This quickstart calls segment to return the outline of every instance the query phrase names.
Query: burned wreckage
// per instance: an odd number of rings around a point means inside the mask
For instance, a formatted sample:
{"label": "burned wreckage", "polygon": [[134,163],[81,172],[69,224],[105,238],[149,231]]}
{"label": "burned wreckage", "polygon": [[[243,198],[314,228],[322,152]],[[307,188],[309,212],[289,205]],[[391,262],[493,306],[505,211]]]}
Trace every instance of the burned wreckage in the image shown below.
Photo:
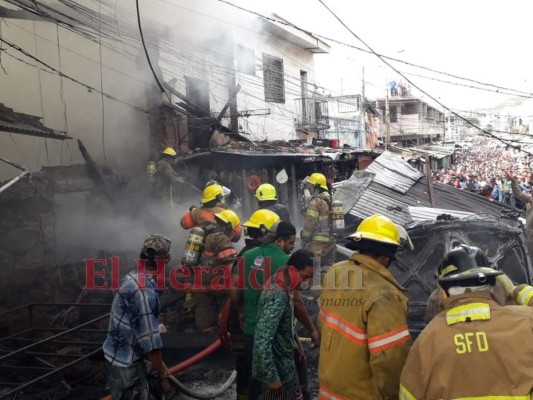
{"label": "burned wreckage", "polygon": [[[411,331],[415,337],[425,326],[424,318],[428,298],[437,286],[436,272],[446,253],[461,242],[481,248],[487,255],[492,265],[503,271],[516,283],[532,283],[533,270],[523,224],[518,218],[519,211],[500,203],[490,201],[482,196],[438,183],[431,183],[424,175],[393,153],[385,152],[364,171],[356,171],[348,180],[337,183],[334,198],[343,201],[347,231],[353,231],[360,221],[375,213],[386,215],[395,223],[404,227],[408,233],[414,248],[400,253],[390,267],[391,272],[400,284],[406,288],[409,301],[408,323]],[[348,257],[351,252],[338,245],[343,257]]]}

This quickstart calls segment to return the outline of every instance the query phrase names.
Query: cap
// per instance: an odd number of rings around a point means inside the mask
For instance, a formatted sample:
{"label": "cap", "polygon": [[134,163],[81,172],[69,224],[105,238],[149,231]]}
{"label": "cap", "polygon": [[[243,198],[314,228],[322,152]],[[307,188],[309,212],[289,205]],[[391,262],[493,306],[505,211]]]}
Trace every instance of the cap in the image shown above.
{"label": "cap", "polygon": [[158,234],[151,234],[144,240],[143,246],[142,253],[148,256],[151,249],[155,256],[167,256],[170,252],[171,245],[171,241],[164,235]]}
{"label": "cap", "polygon": [[279,221],[274,223],[269,230],[269,232],[262,238],[259,240],[263,243],[270,243],[279,237],[285,237],[293,235],[296,235],[296,229],[292,223],[284,220]]}

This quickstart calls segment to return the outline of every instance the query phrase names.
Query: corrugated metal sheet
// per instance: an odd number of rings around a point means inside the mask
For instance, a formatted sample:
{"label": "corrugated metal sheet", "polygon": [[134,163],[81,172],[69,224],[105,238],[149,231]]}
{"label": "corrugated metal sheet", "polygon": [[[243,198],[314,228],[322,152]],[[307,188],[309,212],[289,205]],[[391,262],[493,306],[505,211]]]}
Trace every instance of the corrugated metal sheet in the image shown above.
{"label": "corrugated metal sheet", "polygon": [[374,181],[401,193],[405,193],[424,175],[411,166],[400,157],[388,151],[387,151],[374,160],[366,170],[367,171],[376,174]]}
{"label": "corrugated metal sheet", "polygon": [[364,193],[367,188],[371,183],[375,176],[375,175],[364,170],[365,171],[354,171],[350,179],[333,184],[334,192],[333,199],[343,202],[343,210],[344,214],[348,214],[354,205]]}
{"label": "corrugated metal sheet", "polygon": [[409,212],[408,206],[430,206],[428,195],[419,187],[405,194],[399,193],[378,183],[374,180],[352,208],[349,213],[362,219],[366,218],[376,213],[384,215],[388,217],[394,222],[403,225],[413,221]]}
{"label": "corrugated metal sheet", "polygon": [[[441,208],[476,213],[484,213],[496,216],[500,216],[503,210],[516,210],[511,207],[499,202],[489,200],[485,197],[478,194],[458,189],[452,186],[439,183],[434,183],[434,187],[437,200],[436,205]],[[423,181],[427,184],[427,179],[423,177]]]}
{"label": "corrugated metal sheet", "polygon": [[[373,169],[376,174],[373,180],[363,192],[363,183],[349,187],[350,191],[342,194],[352,206],[347,214],[363,219],[377,213],[388,216],[396,223],[403,225],[415,220],[408,207],[424,207],[431,211],[431,205],[427,178],[418,173],[408,172],[412,176],[396,174],[404,177],[404,182],[412,181],[417,177],[419,178],[403,193],[382,182],[390,183],[382,176],[385,174],[390,175],[390,170],[381,164]],[[438,208],[431,212],[440,215],[443,210],[450,214],[459,216],[466,213],[483,214],[500,217],[503,210],[512,211],[513,209],[501,203],[491,201],[480,195],[457,189],[449,185],[434,183],[435,202]],[[394,157],[396,161],[389,163],[400,171],[408,171],[411,167],[399,157],[392,155],[387,157],[381,161]],[[356,174],[349,179],[356,180]],[[368,168],[364,171],[367,173],[372,169]],[[372,165],[381,158],[380,156]]]}
{"label": "corrugated metal sheet", "polygon": [[463,218],[474,215],[474,213],[468,212],[445,209],[425,207],[415,207],[409,206],[408,208],[413,221],[417,221],[436,220],[439,215],[446,214],[453,216],[451,217],[459,218]]}

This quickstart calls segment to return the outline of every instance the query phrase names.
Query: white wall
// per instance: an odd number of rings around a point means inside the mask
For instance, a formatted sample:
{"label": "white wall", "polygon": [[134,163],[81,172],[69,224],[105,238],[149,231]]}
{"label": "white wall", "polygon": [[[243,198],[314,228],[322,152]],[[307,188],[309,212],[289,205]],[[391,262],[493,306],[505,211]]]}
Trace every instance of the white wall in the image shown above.
{"label": "white wall", "polygon": [[[12,49],[8,49],[9,53],[32,64],[27,65],[3,53],[2,62],[7,74],[0,70],[0,102],[16,111],[42,117],[42,122],[48,127],[62,131],[68,130],[70,136],[82,140],[97,163],[105,164],[104,147],[108,165],[120,171],[139,172],[144,168],[148,145],[148,131],[146,114],[136,110],[131,106],[105,98],[105,109],[103,115],[101,95],[67,79],[34,67],[36,62]],[[0,155],[27,166],[34,171],[45,165],[65,165],[83,162],[76,140],[65,141],[49,140],[16,134],[0,133]],[[134,61],[102,46],[103,74],[103,91],[138,107],[146,108],[144,93],[143,72],[136,69]],[[61,72],[100,90],[99,46],[63,28],[59,28]],[[10,20],[2,25],[2,37],[18,45],[56,69],[60,70],[58,53],[56,25],[46,22],[35,22],[24,20]],[[11,167],[0,164],[0,180],[8,179],[17,172]],[[104,139],[102,139],[102,117],[104,117]],[[63,88],[61,95],[61,80]]]}

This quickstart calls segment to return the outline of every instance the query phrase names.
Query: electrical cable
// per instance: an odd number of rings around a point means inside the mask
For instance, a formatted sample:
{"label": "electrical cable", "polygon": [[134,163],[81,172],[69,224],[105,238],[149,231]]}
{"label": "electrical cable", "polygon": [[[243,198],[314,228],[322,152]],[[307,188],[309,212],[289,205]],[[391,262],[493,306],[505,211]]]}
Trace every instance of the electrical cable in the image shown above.
{"label": "electrical cable", "polygon": [[145,42],[141,22],[140,10],[139,5],[139,0],[136,0],[136,7],[138,26],[142,44],[146,57],[148,63],[154,77],[162,93],[163,93],[168,97],[169,103],[172,103],[170,95],[166,91],[160,81],[155,71],[150,58]]}
{"label": "electrical cable", "polygon": [[[63,77],[84,87],[90,91],[94,91],[98,93],[103,93],[106,98],[116,101],[129,106],[133,108],[137,111],[140,111],[146,113],[150,113],[149,111],[119,99],[107,93],[103,92],[68,75],[56,69],[33,55],[19,46],[15,44],[0,37],[0,42],[1,42],[23,54],[27,57],[37,62],[46,67],[49,71],[45,72],[53,71],[53,73],[59,76]],[[28,65],[33,66],[32,64],[27,63]],[[10,54],[13,58],[14,56]]]}
{"label": "electrical cable", "polygon": [[[469,125],[481,131],[491,137],[511,147],[528,154],[533,155],[532,153],[523,149],[519,146],[511,143],[507,140],[499,137],[493,134],[488,130],[484,130],[467,119],[456,113],[433,96],[426,92],[404,75],[388,62],[380,55],[376,53],[373,49],[347,26],[340,17],[339,17],[325,4],[323,0],[318,0],[332,15],[343,26],[358,40],[364,45],[386,65],[402,77],[409,83],[440,106],[457,117],[461,119]],[[225,0],[218,0],[223,1]]]}
{"label": "electrical cable", "polygon": [[267,16],[257,12],[241,7],[226,0],[216,0],[245,12],[258,16],[266,20],[291,27],[309,35],[360,51],[369,54],[378,55],[386,59],[429,71],[462,80],[468,81],[482,85],[494,87],[494,88],[503,90],[512,91],[529,98],[533,97],[533,93],[525,92],[510,88],[504,87],[490,83],[481,82],[470,78],[466,78],[445,72],[440,71],[395,58],[384,55],[346,43],[333,38],[322,35],[309,31],[289,22]]}
{"label": "electrical cable", "polygon": [[[102,150],[105,163],[108,164],[106,153],[105,140],[105,98],[102,92],[101,94],[101,112],[102,116],[101,121],[101,134]],[[98,2],[99,10],[99,54],[100,79],[100,88],[103,93],[103,85],[103,64],[102,53],[101,30],[101,4]]]}

